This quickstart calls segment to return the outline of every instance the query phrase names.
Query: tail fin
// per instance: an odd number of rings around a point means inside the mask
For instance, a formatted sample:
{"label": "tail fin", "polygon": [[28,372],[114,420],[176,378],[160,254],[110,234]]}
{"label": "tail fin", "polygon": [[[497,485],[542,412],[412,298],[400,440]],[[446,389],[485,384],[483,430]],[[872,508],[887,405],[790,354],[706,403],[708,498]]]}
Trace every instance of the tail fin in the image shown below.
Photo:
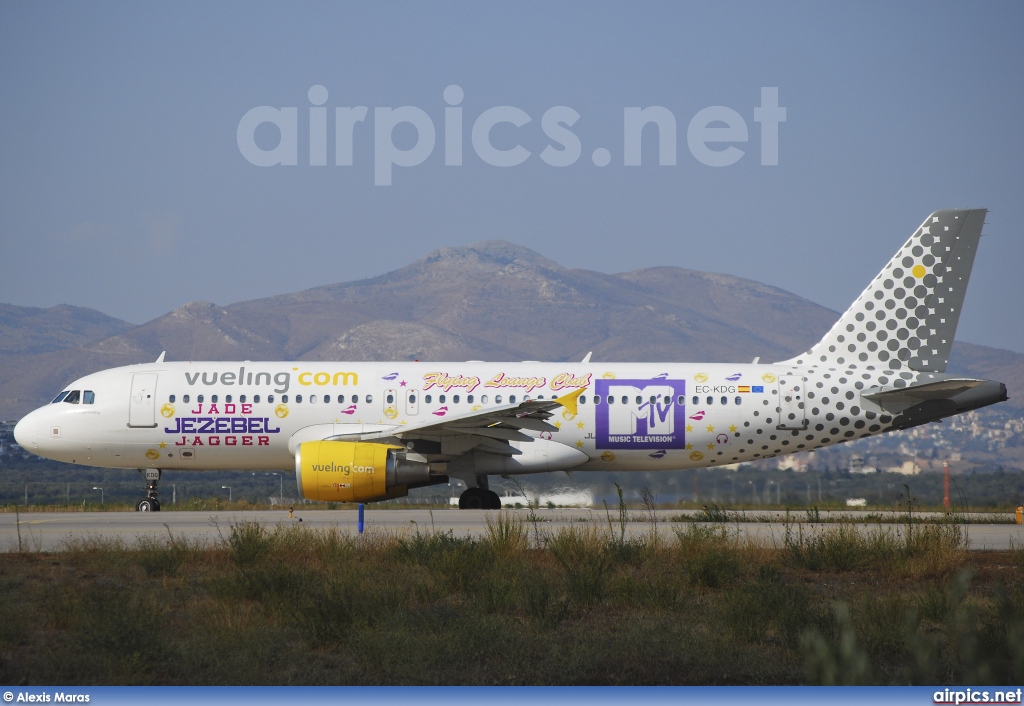
{"label": "tail fin", "polygon": [[983,209],[937,211],[928,217],[818,344],[805,353],[782,363],[814,365],[824,363],[895,370],[905,367],[915,371],[940,373],[945,371],[987,210]]}

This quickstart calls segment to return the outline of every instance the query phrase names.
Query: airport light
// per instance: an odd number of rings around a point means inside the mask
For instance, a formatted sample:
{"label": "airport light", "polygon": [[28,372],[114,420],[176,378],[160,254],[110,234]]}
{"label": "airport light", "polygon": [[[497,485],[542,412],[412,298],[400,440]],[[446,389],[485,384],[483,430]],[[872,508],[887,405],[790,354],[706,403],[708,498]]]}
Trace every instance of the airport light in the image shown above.
{"label": "airport light", "polygon": [[279,477],[279,497],[283,499],[283,474],[279,472],[269,472],[269,475],[274,475]]}
{"label": "airport light", "polygon": [[97,490],[101,492],[101,504],[105,504],[104,499],[104,489],[101,487],[94,487],[91,489],[95,491]]}
{"label": "airport light", "polygon": [[229,503],[232,502],[232,490],[230,486],[222,486],[222,489],[225,489],[229,490]]}

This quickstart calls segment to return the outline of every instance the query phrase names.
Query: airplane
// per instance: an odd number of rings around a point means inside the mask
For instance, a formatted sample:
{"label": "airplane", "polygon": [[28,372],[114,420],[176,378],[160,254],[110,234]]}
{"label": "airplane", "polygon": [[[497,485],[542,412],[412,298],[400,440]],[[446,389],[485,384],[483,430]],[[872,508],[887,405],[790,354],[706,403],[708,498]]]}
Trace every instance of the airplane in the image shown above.
{"label": "airplane", "polygon": [[945,374],[949,355],[987,209],[959,209],[932,213],[817,344],[803,354],[771,364],[593,362],[589,354],[580,362],[167,362],[163,353],[156,362],[103,370],[70,383],[52,402],[28,414],[15,426],[14,437],[23,448],[46,458],[92,466],[138,469],[148,484],[136,510],[159,511],[158,483],[165,469],[294,471],[299,495],[312,501],[369,502],[406,496],[410,489],[461,480],[467,485],[458,502],[462,509],[501,509],[500,499],[488,486],[489,477],[560,471],[651,471],[723,466],[824,447],[919,425],[1007,400],[1007,388],[1000,382]]}

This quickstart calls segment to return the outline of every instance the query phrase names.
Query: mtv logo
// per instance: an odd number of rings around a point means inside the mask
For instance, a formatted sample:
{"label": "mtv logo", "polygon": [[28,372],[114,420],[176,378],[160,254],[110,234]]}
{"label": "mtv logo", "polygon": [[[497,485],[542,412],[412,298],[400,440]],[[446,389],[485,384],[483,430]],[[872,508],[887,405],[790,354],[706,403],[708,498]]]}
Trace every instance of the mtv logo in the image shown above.
{"label": "mtv logo", "polygon": [[685,419],[685,409],[681,401],[685,399],[685,381],[660,379],[652,380],[596,380],[595,392],[603,397],[596,411],[597,430],[596,447],[610,449],[685,448],[683,424],[677,430],[676,419]]}

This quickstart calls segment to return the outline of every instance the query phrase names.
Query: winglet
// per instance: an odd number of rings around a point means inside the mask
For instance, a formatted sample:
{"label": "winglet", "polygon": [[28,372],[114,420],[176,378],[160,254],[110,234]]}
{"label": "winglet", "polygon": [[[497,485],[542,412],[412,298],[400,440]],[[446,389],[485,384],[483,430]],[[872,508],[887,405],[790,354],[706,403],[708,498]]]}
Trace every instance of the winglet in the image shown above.
{"label": "winglet", "polygon": [[165,358],[166,351],[162,351],[160,355],[155,362],[156,363],[163,363]]}
{"label": "winglet", "polygon": [[578,399],[586,390],[586,388],[581,388],[573,392],[560,397],[555,400],[559,404],[568,410],[571,414],[575,415],[578,414]]}
{"label": "winglet", "polygon": [[592,354],[594,352],[590,351],[586,355],[581,362],[584,363],[590,363]]}

